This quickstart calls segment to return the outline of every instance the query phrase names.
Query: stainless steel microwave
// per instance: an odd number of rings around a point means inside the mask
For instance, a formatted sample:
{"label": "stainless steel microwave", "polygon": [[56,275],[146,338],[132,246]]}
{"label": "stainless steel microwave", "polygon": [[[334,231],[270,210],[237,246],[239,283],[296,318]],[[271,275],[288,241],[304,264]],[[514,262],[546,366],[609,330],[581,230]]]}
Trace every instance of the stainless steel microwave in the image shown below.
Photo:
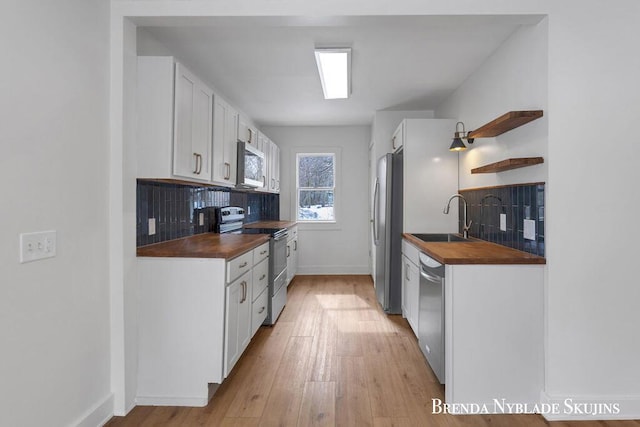
{"label": "stainless steel microwave", "polygon": [[265,154],[253,146],[242,141],[238,141],[237,177],[237,187],[246,188],[256,188],[265,186],[266,182],[266,172]]}

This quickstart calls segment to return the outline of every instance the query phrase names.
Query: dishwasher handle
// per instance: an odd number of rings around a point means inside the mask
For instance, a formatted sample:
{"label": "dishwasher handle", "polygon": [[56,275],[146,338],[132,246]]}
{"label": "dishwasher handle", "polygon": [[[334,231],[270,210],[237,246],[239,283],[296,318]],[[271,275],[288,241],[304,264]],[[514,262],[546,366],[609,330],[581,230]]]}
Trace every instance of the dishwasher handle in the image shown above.
{"label": "dishwasher handle", "polygon": [[420,273],[423,278],[431,282],[440,284],[443,278],[441,277],[432,275],[428,273],[423,269],[422,267]]}

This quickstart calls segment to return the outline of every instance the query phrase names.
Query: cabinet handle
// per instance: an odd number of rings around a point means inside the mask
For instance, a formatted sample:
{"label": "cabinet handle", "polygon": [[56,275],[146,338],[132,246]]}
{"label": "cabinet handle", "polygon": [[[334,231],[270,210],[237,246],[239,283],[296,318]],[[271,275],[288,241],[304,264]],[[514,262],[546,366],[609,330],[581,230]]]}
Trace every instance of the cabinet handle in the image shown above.
{"label": "cabinet handle", "polygon": [[200,157],[201,159],[200,154],[194,152],[193,154],[195,158],[195,168],[193,171],[194,174],[200,174],[199,169]]}
{"label": "cabinet handle", "polygon": [[243,268],[247,266],[248,264],[249,263],[245,261],[245,262],[239,265],[239,268]]}
{"label": "cabinet handle", "polygon": [[294,240],[294,251],[297,251],[297,240]]}
{"label": "cabinet handle", "polygon": [[264,274],[260,277],[259,281],[261,281],[265,279],[266,278],[266,274]]}
{"label": "cabinet handle", "polygon": [[229,180],[230,178],[230,163],[226,162],[223,164],[225,165],[226,173],[224,178],[225,180]]}
{"label": "cabinet handle", "polygon": [[242,303],[246,301],[247,288],[247,284],[246,281],[242,281],[241,284],[243,291],[242,297],[240,303]]}
{"label": "cabinet handle", "polygon": [[263,175],[263,188],[267,188],[266,177],[267,176]]}
{"label": "cabinet handle", "polygon": [[265,309],[265,306],[262,306],[258,313],[259,314],[263,313]]}
{"label": "cabinet handle", "polygon": [[405,266],[405,278],[410,281],[410,274],[409,276],[410,271],[410,267],[407,263]]}
{"label": "cabinet handle", "polygon": [[260,255],[263,255],[267,253],[269,251],[265,250],[263,251],[262,252],[261,250]]}
{"label": "cabinet handle", "polygon": [[396,148],[395,146],[395,142],[396,138],[394,135],[392,138],[392,148],[394,149]]}
{"label": "cabinet handle", "polygon": [[275,178],[272,178],[271,181],[271,188],[274,189],[275,189]]}
{"label": "cabinet handle", "polygon": [[248,128],[247,131],[248,129],[248,135],[249,135],[248,139],[248,143],[251,144],[252,142],[252,136],[253,132],[252,129]]}
{"label": "cabinet handle", "polygon": [[290,255],[290,250],[291,248],[288,244],[287,246],[287,253],[286,257],[288,258]]}

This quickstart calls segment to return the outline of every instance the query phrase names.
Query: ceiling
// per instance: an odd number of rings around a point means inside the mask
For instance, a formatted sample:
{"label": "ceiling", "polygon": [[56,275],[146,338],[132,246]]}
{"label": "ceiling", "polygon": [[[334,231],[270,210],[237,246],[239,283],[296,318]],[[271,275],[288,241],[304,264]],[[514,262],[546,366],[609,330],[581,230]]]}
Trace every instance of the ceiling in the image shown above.
{"label": "ceiling", "polygon": [[[540,21],[538,16],[380,16],[376,17],[229,17],[207,18],[141,18],[137,23],[151,38],[140,38],[139,54],[152,55],[171,53],[186,65],[261,126],[353,125],[370,124],[375,110],[433,110],[470,76],[489,55],[521,25],[530,25]],[[314,47],[352,47],[352,96],[345,100],[324,100],[314,57]]]}

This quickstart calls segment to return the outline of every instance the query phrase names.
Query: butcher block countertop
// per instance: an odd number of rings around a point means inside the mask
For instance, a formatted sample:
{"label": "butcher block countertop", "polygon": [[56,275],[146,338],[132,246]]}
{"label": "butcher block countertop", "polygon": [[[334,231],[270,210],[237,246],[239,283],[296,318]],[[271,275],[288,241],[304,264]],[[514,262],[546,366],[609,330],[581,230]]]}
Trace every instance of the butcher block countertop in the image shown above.
{"label": "butcher block countertop", "polygon": [[405,232],[402,236],[423,252],[439,262],[443,264],[546,264],[545,258],[507,247],[477,239],[472,239],[468,242],[425,242]]}
{"label": "butcher block countertop", "polygon": [[137,257],[175,257],[198,258],[221,258],[230,259],[242,254],[270,240],[270,236],[266,234],[229,234],[206,233],[139,247],[137,247]]}
{"label": "butcher block countertop", "polygon": [[245,228],[290,228],[298,224],[294,221],[277,221],[274,220],[270,221],[259,221],[251,223],[245,224],[242,226]]}

